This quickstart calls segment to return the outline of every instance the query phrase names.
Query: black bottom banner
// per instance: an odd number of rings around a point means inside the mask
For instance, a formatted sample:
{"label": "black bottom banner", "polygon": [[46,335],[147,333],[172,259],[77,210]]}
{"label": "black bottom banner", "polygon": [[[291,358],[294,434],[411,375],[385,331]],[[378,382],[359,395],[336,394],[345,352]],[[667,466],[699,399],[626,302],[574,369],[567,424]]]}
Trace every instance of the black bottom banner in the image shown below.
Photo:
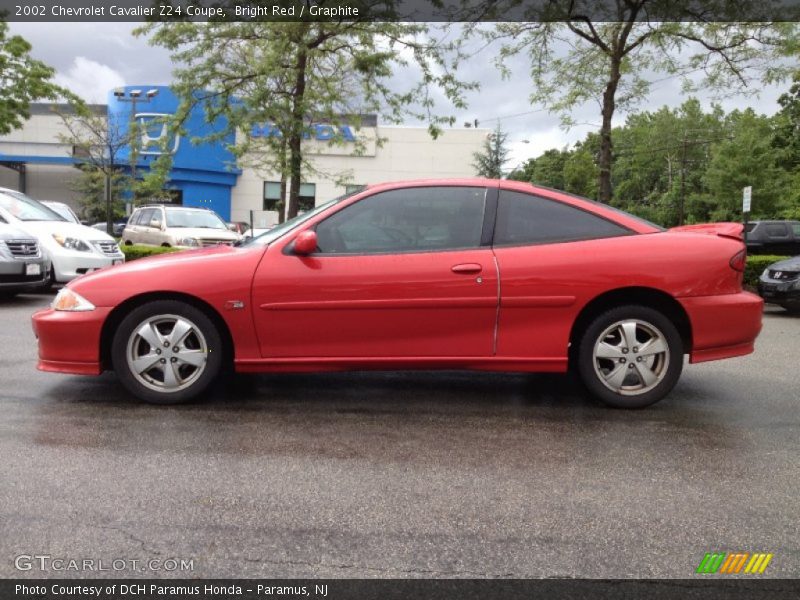
{"label": "black bottom banner", "polygon": [[259,599],[370,600],[466,600],[557,599],[598,600],[627,598],[638,599],[733,599],[767,598],[778,600],[800,598],[800,580],[778,579],[728,579],[715,577],[687,580],[670,579],[638,580],[592,580],[570,579],[520,580],[426,580],[422,579],[382,580],[254,580],[193,580],[189,579],[147,580],[97,580],[54,579],[0,580],[0,595],[1,599],[38,600],[136,599],[141,600],[255,600]]}

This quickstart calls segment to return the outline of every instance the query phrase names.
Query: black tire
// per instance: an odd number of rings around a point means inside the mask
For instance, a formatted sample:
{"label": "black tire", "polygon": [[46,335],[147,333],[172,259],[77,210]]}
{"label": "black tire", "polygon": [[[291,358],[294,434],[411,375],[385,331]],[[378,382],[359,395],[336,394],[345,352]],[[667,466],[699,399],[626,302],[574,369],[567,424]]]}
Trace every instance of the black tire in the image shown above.
{"label": "black tire", "polygon": [[[578,352],[578,371],[582,381],[591,394],[605,404],[617,408],[641,408],[654,404],[668,394],[678,381],[683,367],[683,345],[680,334],[672,322],[659,311],[639,305],[626,305],[609,310],[594,319],[580,338]],[[619,349],[619,358],[595,357],[595,345],[600,343],[601,336],[606,341],[605,348]],[[639,353],[639,343],[644,349],[651,340],[660,340],[667,351],[647,356]],[[634,323],[634,337],[638,337],[631,348],[621,338],[622,322],[629,326]],[[623,379],[618,386],[612,385],[614,371],[624,366],[629,372],[622,370],[618,373]],[[648,385],[640,372],[655,379]],[[613,343],[618,336],[620,340],[619,346]]]}
{"label": "black tire", "polygon": [[16,297],[19,292],[15,291],[0,291],[0,301],[7,301],[11,300]]}
{"label": "black tire", "polygon": [[46,292],[51,291],[55,284],[56,284],[55,273],[52,263],[47,277],[43,285],[41,286],[40,291]]}
{"label": "black tire", "polygon": [[[135,396],[149,403],[163,405],[181,404],[197,398],[215,381],[223,365],[224,351],[221,334],[211,319],[201,310],[191,304],[174,300],[157,300],[135,308],[122,320],[115,333],[112,343],[111,354],[113,367],[124,387]],[[176,365],[174,373],[187,369],[191,374],[182,388],[171,390],[166,386],[166,360],[172,360],[173,347],[158,348],[158,354],[164,353],[166,357],[157,359],[165,364],[154,364],[150,371],[135,375],[129,360],[129,350],[132,356],[143,347],[148,355],[156,350],[142,338],[133,335],[141,326],[151,320],[163,319],[166,327],[174,317],[181,318],[193,326],[191,337],[181,342],[183,351],[206,356],[199,374],[191,371],[192,365],[178,364],[179,351],[174,353]],[[162,376],[162,383],[157,382],[159,369]],[[189,348],[190,341],[194,347]],[[146,384],[141,380],[149,380]]]}

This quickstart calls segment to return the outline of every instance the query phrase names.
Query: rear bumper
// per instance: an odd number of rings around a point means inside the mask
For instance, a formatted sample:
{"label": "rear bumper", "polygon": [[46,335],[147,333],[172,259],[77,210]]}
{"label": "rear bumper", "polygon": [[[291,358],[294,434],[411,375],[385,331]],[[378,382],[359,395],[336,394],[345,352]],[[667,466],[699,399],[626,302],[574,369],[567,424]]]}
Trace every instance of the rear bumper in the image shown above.
{"label": "rear bumper", "polygon": [[686,311],[692,328],[692,348],[690,354],[690,362],[694,363],[745,355],[753,352],[755,340],[762,327],[763,300],[757,295],[747,292],[742,292],[735,294],[682,298],[678,299]]}
{"label": "rear bumper", "polygon": [[45,309],[34,314],[32,318],[33,331],[38,339],[39,355],[38,369],[44,371],[90,375],[98,375],[103,371],[100,354],[100,341],[102,326],[111,309],[107,308],[98,308],[92,311],[82,312],[68,312]]}

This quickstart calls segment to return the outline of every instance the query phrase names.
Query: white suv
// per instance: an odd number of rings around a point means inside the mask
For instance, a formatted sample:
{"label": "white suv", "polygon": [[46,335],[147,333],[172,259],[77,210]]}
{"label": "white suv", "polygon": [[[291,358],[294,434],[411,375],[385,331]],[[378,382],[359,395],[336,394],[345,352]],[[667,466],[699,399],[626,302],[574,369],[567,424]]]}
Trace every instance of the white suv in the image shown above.
{"label": "white suv", "polygon": [[65,283],[82,274],[116,264],[124,262],[125,258],[112,237],[100,231],[68,221],[46,206],[20,192],[0,187],[0,221],[11,225],[36,238],[42,250],[51,261],[49,283]]}
{"label": "white suv", "polygon": [[241,239],[240,235],[229,230],[227,225],[217,213],[207,209],[157,205],[138,207],[128,221],[122,235],[122,240],[125,245],[138,244],[178,247],[203,247],[221,244],[231,245]]}

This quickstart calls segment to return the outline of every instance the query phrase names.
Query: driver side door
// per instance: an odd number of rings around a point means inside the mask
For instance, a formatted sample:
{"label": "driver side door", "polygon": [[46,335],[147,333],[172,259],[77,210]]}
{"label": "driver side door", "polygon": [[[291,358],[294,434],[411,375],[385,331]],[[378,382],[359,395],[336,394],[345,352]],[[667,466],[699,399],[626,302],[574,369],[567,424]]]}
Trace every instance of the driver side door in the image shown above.
{"label": "driver side door", "polygon": [[269,247],[254,277],[253,302],[255,321],[263,357],[302,358],[365,357],[381,358],[484,357],[493,355],[498,295],[498,275],[491,246],[482,244],[487,191],[484,187],[431,186],[396,189],[370,195],[332,214],[316,226],[318,250],[307,257],[293,254],[290,245],[274,244]]}

